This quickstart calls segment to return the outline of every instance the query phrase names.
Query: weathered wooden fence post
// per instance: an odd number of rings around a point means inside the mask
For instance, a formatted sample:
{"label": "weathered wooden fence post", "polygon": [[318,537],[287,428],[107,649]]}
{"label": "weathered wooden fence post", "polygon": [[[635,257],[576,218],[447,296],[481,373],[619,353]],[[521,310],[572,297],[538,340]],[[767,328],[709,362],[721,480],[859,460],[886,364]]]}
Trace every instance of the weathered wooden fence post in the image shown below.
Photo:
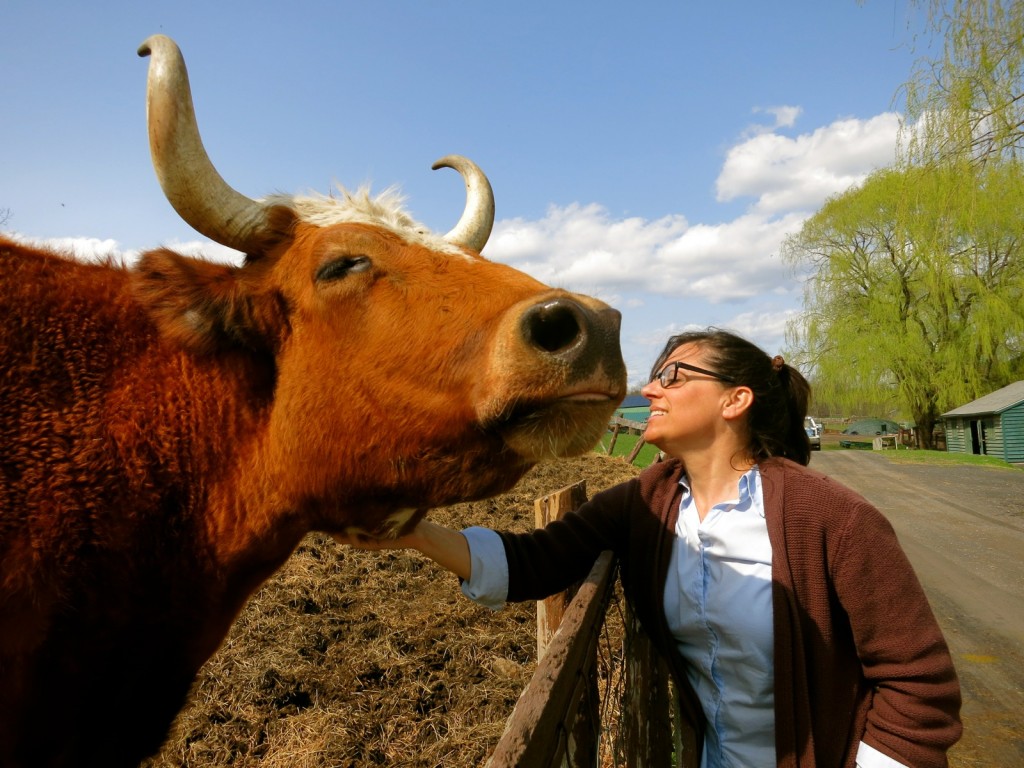
{"label": "weathered wooden fence post", "polygon": [[673,750],[681,745],[674,744],[671,713],[670,675],[667,666],[652,644],[632,610],[627,603],[625,612],[623,645],[624,671],[623,698],[620,709],[619,738],[615,751],[618,763],[633,768],[660,768],[682,762],[672,763]]}
{"label": "weathered wooden fence post", "polygon": [[620,426],[618,423],[614,423],[612,426],[611,438],[607,452],[607,455],[611,456],[620,430]]}
{"label": "weathered wooden fence post", "polygon": [[645,444],[645,440],[641,437],[637,442],[634,447],[627,459],[627,463],[633,464]]}
{"label": "weathered wooden fence post", "polygon": [[[545,527],[549,522],[559,519],[568,512],[579,507],[587,500],[586,483],[582,480],[572,485],[535,500],[535,524],[537,528]],[[549,642],[561,622],[564,611],[575,594],[578,584],[565,591],[537,603],[537,627],[538,661],[545,655]]]}
{"label": "weathered wooden fence post", "polygon": [[[569,730],[568,768],[583,768],[596,765],[600,725],[600,699],[596,676],[592,674],[580,679],[577,684],[581,699],[575,722],[567,726]],[[538,602],[537,613],[538,663],[546,654],[552,637],[560,626],[566,609],[577,592],[582,581],[562,592]],[[535,526],[540,528],[574,510],[587,501],[586,482],[582,480],[574,484],[535,501]],[[612,447],[619,429],[617,424],[613,432]]]}

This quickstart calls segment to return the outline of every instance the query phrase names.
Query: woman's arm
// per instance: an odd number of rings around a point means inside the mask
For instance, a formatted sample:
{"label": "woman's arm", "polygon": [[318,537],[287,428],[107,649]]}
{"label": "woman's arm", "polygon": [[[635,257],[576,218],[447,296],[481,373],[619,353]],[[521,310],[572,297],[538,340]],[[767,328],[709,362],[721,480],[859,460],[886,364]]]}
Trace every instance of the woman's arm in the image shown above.
{"label": "woman's arm", "polygon": [[946,766],[945,752],[961,735],[959,712],[961,701],[959,684],[950,652],[923,590],[889,522],[874,508],[866,505],[851,520],[835,565],[834,583],[840,600],[848,615],[864,673],[876,690],[862,741],[884,754],[898,755],[906,765]]}
{"label": "woman's arm", "polygon": [[332,534],[333,538],[339,543],[360,549],[373,551],[399,549],[414,549],[464,580],[469,580],[471,573],[470,551],[466,538],[459,531],[422,519],[409,534],[396,538],[374,538],[359,534]]}
{"label": "woman's arm", "polygon": [[[626,543],[626,499],[632,495],[636,483],[629,481],[603,491],[577,510],[543,528],[522,533],[496,532],[486,529],[467,529],[465,533],[423,519],[406,535],[392,539],[368,537],[362,534],[331,534],[340,543],[367,550],[414,549],[455,574],[463,581],[463,592],[472,599],[493,609],[507,601],[515,602],[542,599],[560,591],[586,576],[600,552],[606,549],[614,550]],[[472,535],[474,530],[490,536]],[[478,566],[474,575],[474,561]]]}

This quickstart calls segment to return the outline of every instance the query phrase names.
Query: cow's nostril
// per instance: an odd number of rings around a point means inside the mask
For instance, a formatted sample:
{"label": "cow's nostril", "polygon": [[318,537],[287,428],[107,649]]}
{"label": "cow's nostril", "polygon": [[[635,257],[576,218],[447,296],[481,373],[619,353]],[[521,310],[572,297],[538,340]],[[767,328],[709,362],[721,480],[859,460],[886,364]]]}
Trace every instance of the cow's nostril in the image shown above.
{"label": "cow's nostril", "polygon": [[569,348],[576,344],[584,334],[579,314],[579,310],[573,302],[557,299],[531,307],[524,316],[524,333],[526,340],[542,350],[553,354]]}

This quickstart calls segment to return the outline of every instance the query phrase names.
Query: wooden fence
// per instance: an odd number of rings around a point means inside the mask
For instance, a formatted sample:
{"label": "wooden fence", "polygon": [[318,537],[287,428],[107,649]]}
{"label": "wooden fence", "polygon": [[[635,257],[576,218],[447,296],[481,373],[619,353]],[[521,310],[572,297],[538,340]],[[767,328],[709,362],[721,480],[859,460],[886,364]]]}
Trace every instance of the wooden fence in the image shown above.
{"label": "wooden fence", "polygon": [[631,434],[642,435],[646,427],[646,421],[641,421],[629,419],[617,416],[609,419],[609,428],[619,427],[619,431]]}
{"label": "wooden fence", "polygon": [[623,433],[640,435],[641,437],[634,446],[627,459],[627,463],[631,464],[635,461],[641,450],[645,446],[645,441],[642,436],[646,428],[646,422],[642,422],[626,419],[622,417],[615,417],[610,420],[608,428],[611,434],[609,445],[607,451],[607,455],[611,456],[619,434]]}
{"label": "wooden fence", "polygon": [[[605,622],[610,607],[620,605],[615,596],[617,565],[611,552],[604,552],[596,561],[588,577],[565,596],[556,596],[538,604],[538,667],[525,688],[487,765],[491,768],[526,766],[530,768],[613,766],[649,768],[673,765],[673,756],[682,754],[681,742],[674,737],[672,700],[667,669],[628,607],[622,613],[622,628],[615,665],[599,665],[599,646],[610,652]],[[535,506],[538,526],[558,517],[587,500],[584,481],[537,500]]]}

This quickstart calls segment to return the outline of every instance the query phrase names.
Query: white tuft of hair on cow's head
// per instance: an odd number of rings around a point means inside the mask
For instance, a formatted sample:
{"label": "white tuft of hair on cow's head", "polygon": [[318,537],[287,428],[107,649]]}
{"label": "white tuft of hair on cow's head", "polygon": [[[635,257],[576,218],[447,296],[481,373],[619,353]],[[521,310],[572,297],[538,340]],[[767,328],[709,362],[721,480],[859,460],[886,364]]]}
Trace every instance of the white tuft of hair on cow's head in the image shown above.
{"label": "white tuft of hair on cow's head", "polygon": [[281,206],[292,210],[298,219],[313,226],[326,227],[347,223],[358,223],[374,225],[390,231],[409,243],[426,247],[433,250],[468,258],[466,251],[460,246],[431,231],[428,227],[412,218],[404,209],[405,197],[397,187],[390,187],[372,197],[369,188],[364,186],[353,192],[337,185],[337,194],[327,195],[314,192],[304,195],[273,194],[260,199],[259,203],[266,207]]}

